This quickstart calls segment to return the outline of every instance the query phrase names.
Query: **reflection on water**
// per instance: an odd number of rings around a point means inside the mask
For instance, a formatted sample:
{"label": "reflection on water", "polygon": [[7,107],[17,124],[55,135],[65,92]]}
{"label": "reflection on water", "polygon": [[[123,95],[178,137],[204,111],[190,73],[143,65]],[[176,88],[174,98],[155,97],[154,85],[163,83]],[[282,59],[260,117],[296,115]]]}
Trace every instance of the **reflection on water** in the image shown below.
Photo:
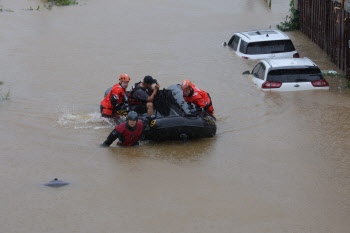
{"label": "reflection on water", "polygon": [[[55,7],[51,10],[41,7],[39,11],[23,11],[30,6],[35,7],[43,2],[38,0],[0,0],[0,6],[14,10],[0,13],[0,27],[3,32],[0,37],[0,79],[11,93],[11,99],[0,103],[0,174],[2,185],[0,192],[0,232],[67,232],[147,232],[348,232],[350,211],[349,150],[350,90],[345,88],[347,80],[336,77],[326,77],[330,84],[330,91],[320,91],[284,93],[262,92],[242,72],[253,68],[257,61],[240,59],[230,48],[221,46],[223,41],[228,41],[234,32],[272,28],[283,20],[289,9],[289,0],[274,0],[270,9],[261,1],[197,1],[138,1],[79,1],[79,5],[71,7]],[[158,80],[162,88],[189,79],[211,95],[217,119],[217,136],[206,139],[160,143],[145,141],[139,146],[130,148],[117,147],[99,148],[113,128],[113,124],[100,118],[99,105],[106,89],[116,83],[119,73],[128,73],[131,77],[131,83],[140,81],[146,75],[151,75]],[[337,70],[325,53],[300,32],[288,32],[301,57],[309,57],[323,70]],[[57,189],[49,189],[41,185],[55,177],[68,181],[71,185]]]}
{"label": "reflection on water", "polygon": [[131,149],[117,146],[113,146],[111,149],[112,154],[120,158],[135,159],[140,158],[144,158],[157,159],[166,161],[174,163],[179,163],[191,161],[199,161],[203,159],[211,154],[212,148],[215,143],[216,139],[215,138],[211,139],[206,138],[204,139],[194,139],[189,141],[185,144],[183,141],[161,142],[141,141],[140,146],[132,147]]}

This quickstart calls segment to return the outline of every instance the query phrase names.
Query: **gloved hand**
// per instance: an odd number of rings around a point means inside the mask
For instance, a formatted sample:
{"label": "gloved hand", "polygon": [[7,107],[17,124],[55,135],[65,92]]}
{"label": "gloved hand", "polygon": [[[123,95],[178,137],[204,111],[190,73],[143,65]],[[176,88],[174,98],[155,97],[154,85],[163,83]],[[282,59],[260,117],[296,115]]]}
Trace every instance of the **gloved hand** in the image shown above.
{"label": "gloved hand", "polygon": [[194,109],[190,109],[190,113],[193,114],[197,114],[198,112],[198,111],[195,107]]}
{"label": "gloved hand", "polygon": [[108,147],[110,146],[104,143],[103,143],[98,146],[100,147]]}
{"label": "gloved hand", "polygon": [[156,119],[156,116],[154,115],[150,116],[147,116],[146,118],[149,124],[150,123],[155,119]]}
{"label": "gloved hand", "polygon": [[121,108],[120,109],[128,111],[130,111],[130,108],[128,104],[126,103],[122,103]]}

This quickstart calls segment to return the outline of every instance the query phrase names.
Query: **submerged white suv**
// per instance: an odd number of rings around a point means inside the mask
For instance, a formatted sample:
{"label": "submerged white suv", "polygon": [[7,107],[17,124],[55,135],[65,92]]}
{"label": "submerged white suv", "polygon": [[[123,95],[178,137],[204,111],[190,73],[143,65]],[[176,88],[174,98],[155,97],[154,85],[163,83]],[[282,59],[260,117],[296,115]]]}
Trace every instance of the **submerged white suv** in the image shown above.
{"label": "submerged white suv", "polygon": [[[232,48],[239,57],[246,59],[256,59],[279,58],[299,58],[299,55],[294,46],[291,40],[287,35],[282,32],[278,30],[262,30],[260,31],[252,31],[235,33],[228,42],[228,46]],[[223,44],[226,45],[226,43]]]}
{"label": "submerged white suv", "polygon": [[249,71],[245,71],[243,74],[251,74],[253,77],[254,83],[261,89],[265,91],[291,91],[314,90],[329,90],[329,85],[322,74],[320,70],[315,63],[308,58],[296,58],[274,59],[266,59],[259,61],[253,69],[251,73]]}

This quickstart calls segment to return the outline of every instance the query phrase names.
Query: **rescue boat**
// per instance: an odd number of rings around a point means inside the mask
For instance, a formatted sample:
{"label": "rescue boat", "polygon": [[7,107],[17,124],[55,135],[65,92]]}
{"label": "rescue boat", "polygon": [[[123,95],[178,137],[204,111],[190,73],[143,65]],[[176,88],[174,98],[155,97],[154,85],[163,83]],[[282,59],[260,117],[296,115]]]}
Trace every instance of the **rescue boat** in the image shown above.
{"label": "rescue boat", "polygon": [[[216,118],[207,113],[191,114],[190,111],[191,106],[186,103],[183,97],[183,93],[180,85],[176,85],[172,85],[165,89],[158,91],[154,101],[155,111],[155,116],[144,131],[142,138],[144,140],[162,141],[169,140],[182,140],[186,141],[187,139],[213,137],[216,133]],[[124,109],[118,111],[115,117],[116,125],[125,122],[127,111]],[[140,116],[140,119],[145,119],[149,116],[146,113]],[[105,97],[110,92],[111,88],[108,88],[105,93]],[[127,97],[128,92],[126,94]]]}

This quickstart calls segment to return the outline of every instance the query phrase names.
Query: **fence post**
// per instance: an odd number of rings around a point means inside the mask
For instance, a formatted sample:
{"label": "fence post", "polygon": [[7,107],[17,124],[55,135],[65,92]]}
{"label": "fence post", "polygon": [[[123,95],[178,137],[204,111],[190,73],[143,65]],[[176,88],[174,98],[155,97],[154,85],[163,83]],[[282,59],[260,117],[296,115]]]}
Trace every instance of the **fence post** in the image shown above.
{"label": "fence post", "polygon": [[350,18],[345,18],[344,23],[344,27],[345,41],[345,45],[346,61],[346,65],[345,63],[346,69],[346,77],[349,81],[350,79]]}
{"label": "fence post", "polygon": [[341,60],[341,10],[342,12],[341,8],[337,7],[335,7],[334,10],[335,10],[335,14],[336,34],[336,54],[335,61],[337,65],[337,67],[341,69],[341,64],[340,66]]}

